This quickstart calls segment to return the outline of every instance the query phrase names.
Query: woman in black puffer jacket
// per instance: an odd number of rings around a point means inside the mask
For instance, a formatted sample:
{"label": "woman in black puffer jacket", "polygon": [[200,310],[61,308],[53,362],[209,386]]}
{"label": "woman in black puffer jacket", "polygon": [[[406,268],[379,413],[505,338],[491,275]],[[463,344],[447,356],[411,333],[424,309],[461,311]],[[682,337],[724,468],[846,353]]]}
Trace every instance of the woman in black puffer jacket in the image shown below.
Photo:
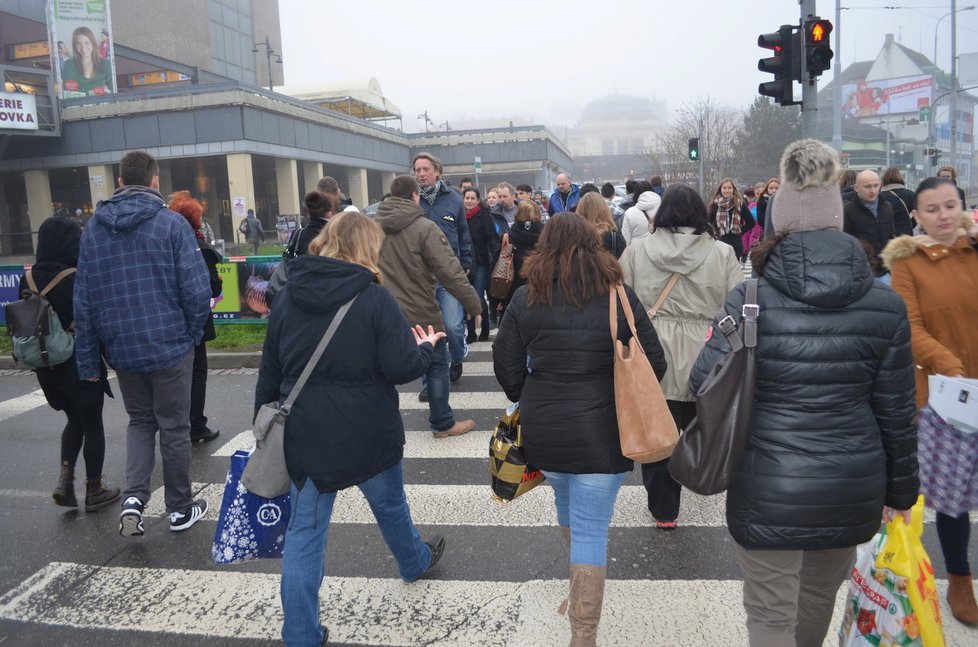
{"label": "woman in black puffer jacket", "polygon": [[[782,184],[769,213],[779,234],[759,245],[751,255],[754,270],[760,276],[756,389],[749,441],[737,474],[727,494],[727,522],[744,576],[744,598],[751,644],[821,645],[831,618],[837,591],[850,572],[856,545],[867,541],[878,531],[881,519],[912,507],[918,495],[913,364],[906,308],[898,296],[876,280],[858,240],[842,233],[842,203],[835,180],[838,174],[836,152],[819,142],[804,139],[789,146],[781,163]],[[725,337],[715,330],[692,370],[690,388],[695,393],[713,367],[730,349]],[[729,294],[724,310],[739,320],[746,292],[743,283]]]}

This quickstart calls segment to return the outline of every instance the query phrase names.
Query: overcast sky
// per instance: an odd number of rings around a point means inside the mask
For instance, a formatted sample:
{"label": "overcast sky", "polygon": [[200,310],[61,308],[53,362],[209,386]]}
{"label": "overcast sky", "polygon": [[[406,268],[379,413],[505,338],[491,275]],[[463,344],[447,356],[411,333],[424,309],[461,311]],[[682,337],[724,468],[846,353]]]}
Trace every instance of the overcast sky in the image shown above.
{"label": "overcast sky", "polygon": [[[758,83],[771,78],[755,69],[763,52],[756,44],[758,34],[798,20],[800,8],[797,0],[482,0],[417,0],[346,0],[342,2],[280,0],[285,84],[306,84],[377,78],[387,99],[402,109],[404,130],[413,132],[425,129],[417,115],[427,110],[435,124],[481,118],[522,119],[549,124],[574,124],[580,110],[592,100],[614,92],[667,100],[670,111],[708,95],[727,105],[745,109],[755,98]],[[843,0],[841,65],[875,58],[889,32],[903,44],[933,58],[937,19],[950,11],[948,0]],[[958,12],[958,54],[978,51],[978,9]],[[950,17],[940,21],[937,56],[943,67],[950,66]],[[835,0],[818,0],[817,7],[820,16],[834,21]],[[820,85],[831,79],[831,70],[822,77]],[[959,9],[971,5],[967,0],[956,3]]]}

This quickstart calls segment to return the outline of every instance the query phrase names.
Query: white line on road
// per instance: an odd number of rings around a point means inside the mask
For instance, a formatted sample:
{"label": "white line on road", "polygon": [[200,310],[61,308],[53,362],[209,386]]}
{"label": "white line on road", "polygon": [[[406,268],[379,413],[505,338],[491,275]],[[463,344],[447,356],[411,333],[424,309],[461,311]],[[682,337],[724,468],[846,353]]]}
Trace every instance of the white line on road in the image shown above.
{"label": "white line on road", "polygon": [[[466,435],[436,440],[429,431],[406,431],[405,435],[404,458],[487,458],[489,441],[491,432],[487,430],[473,430]],[[251,430],[246,430],[233,437],[210,455],[220,457],[231,456],[235,451],[251,449],[255,443]]]}
{"label": "white line on road", "polygon": [[37,389],[27,394],[0,402],[0,422],[46,404],[46,400],[41,389]]}
{"label": "white line on road", "polygon": [[[459,410],[458,418],[465,418],[464,412],[468,410],[490,409],[497,410],[501,413],[511,403],[501,390],[488,392],[479,391],[475,392],[453,392],[450,396],[449,403],[453,409]],[[428,410],[430,404],[419,401],[417,393],[405,393],[401,392],[399,402],[400,410]]]}
{"label": "white line on road", "polygon": [[[502,527],[545,527],[557,525],[553,493],[550,487],[538,487],[510,504],[500,504],[490,499],[488,467],[485,485],[406,485],[405,490],[414,522],[420,525],[483,526]],[[679,519],[680,526],[725,527],[724,495],[704,497],[684,492]],[[611,525],[618,527],[642,528],[652,526],[653,520],[647,509],[647,493],[643,486],[624,486],[620,490]],[[360,524],[375,524],[375,518],[358,488],[353,487],[339,492],[331,520],[335,523]],[[224,483],[194,483],[193,488],[210,506],[204,519],[217,520],[223,496]],[[153,494],[144,514],[150,517],[158,517],[164,514],[163,488],[158,488]]]}
{"label": "white line on road", "polygon": [[[246,572],[110,567],[51,562],[0,599],[0,617],[14,621],[126,632],[139,631],[233,639],[238,637],[278,642],[282,623],[278,574]],[[320,591],[323,621],[330,631],[331,642],[360,645],[406,646],[423,644],[443,647],[477,645],[489,647],[566,644],[570,636],[568,620],[555,612],[568,590],[567,580],[532,580],[523,582],[422,580],[408,586],[394,578],[326,577]],[[599,644],[668,645],[706,646],[747,644],[746,619],[741,603],[742,583],[737,580],[608,580],[599,630]],[[847,589],[844,584],[836,596],[835,612],[824,645],[836,645]],[[973,642],[967,627],[951,620],[944,625],[947,645],[960,646]],[[951,618],[945,601],[946,580],[937,581],[943,616]],[[446,551],[463,549],[449,544]]]}

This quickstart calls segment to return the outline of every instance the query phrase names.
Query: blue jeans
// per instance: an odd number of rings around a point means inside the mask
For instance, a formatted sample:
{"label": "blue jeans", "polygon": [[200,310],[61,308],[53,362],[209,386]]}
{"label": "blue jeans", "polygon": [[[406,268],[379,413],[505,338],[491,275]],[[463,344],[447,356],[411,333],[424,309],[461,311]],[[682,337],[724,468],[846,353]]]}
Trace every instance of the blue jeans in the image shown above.
{"label": "blue jeans", "polygon": [[432,361],[423,377],[428,394],[429,414],[429,423],[432,431],[442,431],[450,428],[455,425],[454,413],[449,403],[450,387],[449,359],[448,344],[447,339],[440,339],[434,347]]}
{"label": "blue jeans", "polygon": [[604,474],[600,473],[576,474],[544,471],[544,475],[553,487],[559,524],[571,529],[570,563],[592,565],[602,567],[606,566],[607,558],[608,531],[618,492],[628,473]]}
{"label": "blue jeans", "polygon": [[[488,304],[486,300],[486,292],[488,287],[490,275],[490,268],[487,266],[477,266],[470,276],[470,283],[476,291],[482,303],[481,328],[488,333],[490,325],[488,317]],[[475,334],[475,320],[467,320],[466,325],[469,333]]]}
{"label": "blue jeans", "polygon": [[441,310],[447,337],[451,364],[462,364],[466,354],[465,327],[465,314],[461,303],[449,294],[442,284],[437,284],[436,289],[436,299]]}
{"label": "blue jeans", "polygon": [[[336,493],[319,493],[311,479],[307,479],[300,491],[293,482],[290,490],[292,513],[285,540],[280,591],[284,614],[282,637],[288,647],[318,647],[324,637],[320,621],[319,592],[324,575],[327,534]],[[422,540],[412,520],[404,491],[402,465],[398,463],[358,486],[370,505],[386,544],[397,562],[401,579],[409,583],[419,578],[432,562],[431,550]]]}

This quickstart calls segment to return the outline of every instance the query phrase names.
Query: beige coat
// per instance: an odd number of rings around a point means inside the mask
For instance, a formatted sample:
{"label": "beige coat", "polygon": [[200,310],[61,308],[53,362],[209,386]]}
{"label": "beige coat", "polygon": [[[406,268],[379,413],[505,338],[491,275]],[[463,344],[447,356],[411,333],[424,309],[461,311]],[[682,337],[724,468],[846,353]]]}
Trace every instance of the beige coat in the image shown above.
{"label": "beige coat", "polygon": [[[916,366],[916,400],[918,408],[924,406],[928,399],[928,376],[933,374],[960,375],[970,378],[978,378],[978,336],[975,331],[978,320],[978,253],[973,242],[962,229],[954,244],[947,246],[938,243],[928,236],[902,236],[890,241],[882,253],[883,262],[891,272],[891,288],[905,300],[911,327],[911,341],[913,356]],[[970,226],[970,215],[964,214],[962,221],[963,226]]]}
{"label": "beige coat", "polygon": [[651,308],[674,273],[682,275],[652,321],[665,352],[668,368],[661,385],[667,401],[694,401],[688,387],[690,371],[705,342],[714,316],[724,303],[730,290],[744,280],[743,271],[731,246],[715,240],[708,234],[693,234],[694,229],[683,227],[676,233],[661,229],[629,245],[620,259],[624,271],[625,283],[631,286],[646,307]]}

